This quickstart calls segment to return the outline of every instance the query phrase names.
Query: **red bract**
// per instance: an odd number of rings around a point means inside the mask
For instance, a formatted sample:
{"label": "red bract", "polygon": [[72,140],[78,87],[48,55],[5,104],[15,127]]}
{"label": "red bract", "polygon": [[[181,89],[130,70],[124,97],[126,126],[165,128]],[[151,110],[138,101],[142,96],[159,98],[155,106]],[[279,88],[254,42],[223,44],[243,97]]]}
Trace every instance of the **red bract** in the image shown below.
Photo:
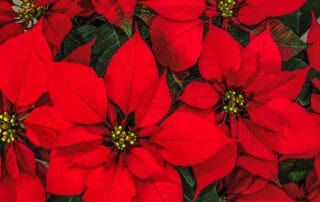
{"label": "red bract", "polygon": [[77,4],[70,0],[44,0],[40,1],[33,0],[13,1],[1,0],[0,3],[1,10],[0,11],[0,15],[1,19],[0,24],[0,44],[6,41],[12,37],[27,31],[37,23],[41,18],[43,21],[43,32],[46,39],[49,44],[54,56],[58,52],[61,43],[66,34],[71,30],[72,26],[71,20],[74,16],[80,12],[80,8]]}
{"label": "red bract", "polygon": [[228,22],[230,21],[236,24],[254,25],[269,17],[274,17],[286,15],[294,11],[299,9],[307,0],[293,0],[295,1],[287,0],[279,1],[275,0],[271,0],[267,1],[263,0],[209,0],[210,6],[208,6],[208,12],[207,10],[208,17],[220,17],[223,21],[224,26],[227,26]]}
{"label": "red bract", "polygon": [[[309,68],[293,71],[281,71],[280,57],[275,44],[272,40],[269,32],[265,31],[256,38],[244,49],[240,49],[238,43],[225,31],[216,27],[210,27],[204,43],[204,47],[199,62],[200,73],[208,82],[193,82],[186,86],[185,90],[180,99],[189,105],[202,109],[211,109],[216,115],[216,123],[228,126],[230,136],[239,140],[241,147],[249,156],[237,162],[240,166],[253,173],[270,180],[277,180],[277,157],[276,153],[287,154],[296,154],[319,148],[318,144],[313,141],[319,138],[317,131],[318,127],[313,118],[301,107],[291,102],[298,94],[305,80]],[[266,173],[261,163],[275,166],[273,174]],[[200,179],[203,172],[202,170],[195,170],[196,178]],[[215,169],[212,169],[212,179],[216,181]],[[216,160],[210,164],[217,164]],[[224,164],[229,167],[233,164]],[[305,133],[309,135],[306,139]],[[209,169],[205,169],[207,174]],[[207,176],[206,181],[209,181]]]}
{"label": "red bract", "polygon": [[219,182],[217,189],[221,197],[221,201],[241,201],[245,202],[254,201],[264,202],[271,201],[275,201],[279,202],[281,201],[290,202],[294,201],[282,190],[275,184],[269,181],[258,176],[253,175],[240,168],[236,168],[231,174]]}
{"label": "red bract", "polygon": [[320,182],[316,175],[314,171],[310,171],[306,178],[305,182],[301,183],[299,183],[300,185],[293,183],[283,184],[282,189],[295,201],[302,201],[319,202],[320,200]]}
{"label": "red bract", "polygon": [[9,202],[24,201],[44,202],[45,198],[45,192],[40,180],[36,173],[42,170],[43,167],[37,168],[39,164],[36,164],[35,157],[33,150],[40,139],[47,140],[45,148],[50,148],[51,144],[49,139],[57,135],[57,131],[61,125],[57,127],[48,127],[52,119],[59,120],[59,115],[50,114],[51,106],[42,106],[43,95],[47,89],[47,78],[45,70],[46,66],[50,65],[51,55],[50,51],[42,35],[41,27],[39,26],[29,32],[13,38],[0,46],[0,67],[1,71],[0,78],[0,176],[0,200]]}
{"label": "red bract", "polygon": [[158,61],[164,66],[169,68],[173,71],[181,71],[185,70],[189,68],[196,63],[199,57],[202,50],[203,36],[204,23],[198,19],[196,19],[190,22],[177,22],[168,20],[158,15],[153,21],[150,28],[150,36],[153,50]]}
{"label": "red bract", "polygon": [[307,42],[311,44],[312,45],[307,48],[308,57],[310,64],[312,67],[318,70],[320,70],[320,41],[319,37],[320,31],[320,25],[317,21],[316,17],[315,16],[313,12],[312,14],[312,23],[307,38]]}
{"label": "red bract", "polygon": [[131,30],[132,26],[134,10],[136,5],[136,0],[91,0],[92,3],[96,11],[104,16],[110,23],[120,27],[128,34],[131,34]]}
{"label": "red bract", "polygon": [[218,151],[231,141],[203,119],[192,114],[184,112],[174,113],[162,122],[163,117],[167,114],[171,105],[171,99],[166,80],[166,72],[158,79],[158,71],[152,54],[137,32],[133,37],[124,44],[112,58],[108,66],[104,80],[98,78],[93,70],[85,66],[66,63],[57,64],[50,70],[49,91],[53,102],[66,118],[77,123],[75,127],[66,130],[55,140],[55,148],[52,152],[50,162],[47,190],[52,193],[65,195],[85,193],[83,197],[86,201],[149,201],[151,197],[157,200],[174,201],[182,201],[182,191],[180,179],[170,163],[175,165],[186,166],[192,165],[204,160]]}

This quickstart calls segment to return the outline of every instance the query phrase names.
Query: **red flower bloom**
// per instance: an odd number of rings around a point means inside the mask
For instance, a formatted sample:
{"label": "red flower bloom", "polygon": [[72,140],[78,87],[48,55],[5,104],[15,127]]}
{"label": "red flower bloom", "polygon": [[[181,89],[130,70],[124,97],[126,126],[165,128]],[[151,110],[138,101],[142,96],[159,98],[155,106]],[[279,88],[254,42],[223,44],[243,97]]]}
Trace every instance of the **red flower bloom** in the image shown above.
{"label": "red flower bloom", "polygon": [[308,58],[311,66],[316,69],[319,70],[320,70],[320,41],[319,37],[320,31],[320,25],[317,21],[316,17],[315,16],[313,12],[312,15],[312,23],[307,38],[307,42],[311,44],[307,49]]}
{"label": "red flower bloom", "polygon": [[76,122],[76,126],[65,131],[58,137],[51,155],[47,189],[51,193],[67,195],[85,192],[83,197],[87,201],[149,201],[151,197],[155,200],[176,201],[182,201],[182,190],[179,176],[169,163],[184,166],[192,165],[204,160],[217,151],[230,141],[211,125],[201,118],[189,113],[175,113],[170,116],[159,125],[159,121],[166,115],[171,105],[171,100],[166,80],[166,72],[159,79],[155,61],[150,51],[141,38],[136,32],[135,35],[122,46],[110,61],[104,80],[98,78],[93,70],[85,66],[65,63],[56,64],[50,72],[49,91],[53,102],[67,119]]}
{"label": "red flower bloom", "polygon": [[71,19],[80,12],[80,8],[77,4],[70,0],[45,0],[39,1],[33,0],[13,1],[1,0],[0,3],[1,10],[0,11],[0,44],[6,41],[12,37],[27,31],[37,23],[41,19],[43,19],[43,32],[46,39],[49,44],[54,56],[58,52],[61,43],[66,34],[71,30],[72,26]]}
{"label": "red flower bloom", "polygon": [[[1,72],[0,77],[0,201],[12,202],[21,201],[28,201],[43,202],[45,199],[45,191],[37,173],[42,174],[43,166],[36,163],[34,151],[39,151],[35,145],[38,145],[38,140],[45,139],[48,145],[44,148],[49,148],[51,143],[47,140],[58,133],[53,129],[59,129],[59,127],[50,127],[50,123],[52,119],[59,120],[59,116],[50,113],[49,109],[54,107],[42,106],[43,95],[46,91],[47,81],[45,67],[51,63],[45,63],[51,60],[51,53],[42,35],[41,26],[36,27],[38,28],[29,32],[13,38],[0,46],[0,68]],[[38,125],[30,125],[30,123],[36,124]]]}
{"label": "red flower bloom", "polygon": [[[318,138],[317,133],[318,128],[313,118],[301,107],[291,102],[298,94],[305,80],[308,68],[294,71],[281,71],[281,59],[277,48],[268,31],[261,34],[252,41],[245,49],[241,49],[238,43],[225,31],[216,27],[210,27],[209,31],[204,42],[204,46],[199,63],[200,72],[207,82],[193,82],[188,85],[180,98],[187,104],[202,109],[211,109],[216,115],[216,124],[225,124],[230,130],[230,136],[239,140],[242,149],[248,154],[257,159],[255,164],[247,163],[254,160],[244,159],[237,164],[253,173],[270,180],[277,180],[276,168],[272,175],[265,173],[259,163],[263,162],[272,165],[277,165],[277,153],[286,154],[293,154],[302,153],[314,149],[319,149],[319,145],[313,141]],[[205,171],[195,169],[196,178],[200,179],[204,172],[207,176],[206,181],[212,176],[212,181],[216,180],[215,169],[216,162],[211,162],[211,167],[205,166]],[[233,164],[221,164],[229,167]],[[305,133],[309,135],[306,139]],[[210,165],[208,161],[205,165]]]}
{"label": "red flower bloom", "polygon": [[299,187],[297,184],[293,183],[283,184],[282,189],[295,201],[302,201],[319,202],[320,200],[320,182],[316,175],[314,171],[310,171],[306,178],[305,183],[300,183]]}

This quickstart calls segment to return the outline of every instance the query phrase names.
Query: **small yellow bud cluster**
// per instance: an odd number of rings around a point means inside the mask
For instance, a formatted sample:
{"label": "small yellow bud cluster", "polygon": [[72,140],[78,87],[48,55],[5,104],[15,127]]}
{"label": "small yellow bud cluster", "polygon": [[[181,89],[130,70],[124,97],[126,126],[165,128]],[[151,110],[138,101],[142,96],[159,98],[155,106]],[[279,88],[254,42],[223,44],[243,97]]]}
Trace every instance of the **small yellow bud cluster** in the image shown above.
{"label": "small yellow bud cluster", "polygon": [[35,18],[37,19],[40,18],[43,13],[47,8],[48,7],[43,6],[35,7],[35,0],[23,0],[22,4],[19,9],[19,16],[22,20],[27,21],[31,20]]}
{"label": "small yellow bud cluster", "polygon": [[9,112],[5,112],[1,114],[0,115],[0,133],[1,137],[0,137],[2,142],[6,142],[9,143],[14,141],[15,139],[15,129],[14,129],[16,125],[15,120],[15,115],[10,116],[8,113]]}
{"label": "small yellow bud cluster", "polygon": [[233,114],[237,113],[239,109],[241,109],[243,107],[245,100],[245,99],[242,94],[238,94],[234,91],[227,91],[224,98],[224,102],[225,104],[223,108],[226,113]]}
{"label": "small yellow bud cluster", "polygon": [[221,196],[219,202],[227,202],[227,197],[226,196],[222,196],[222,198]]}
{"label": "small yellow bud cluster", "polygon": [[234,0],[220,0],[220,2],[218,4],[218,9],[221,13],[221,16],[225,18],[230,17],[232,16],[234,11],[233,10],[236,4],[236,1]]}
{"label": "small yellow bud cluster", "polygon": [[123,130],[122,126],[118,126],[114,128],[114,129],[111,133],[111,135],[112,141],[114,145],[117,149],[121,151],[125,149],[127,146],[128,145],[132,145],[136,142],[137,138],[135,134],[133,132],[129,131],[127,132]]}

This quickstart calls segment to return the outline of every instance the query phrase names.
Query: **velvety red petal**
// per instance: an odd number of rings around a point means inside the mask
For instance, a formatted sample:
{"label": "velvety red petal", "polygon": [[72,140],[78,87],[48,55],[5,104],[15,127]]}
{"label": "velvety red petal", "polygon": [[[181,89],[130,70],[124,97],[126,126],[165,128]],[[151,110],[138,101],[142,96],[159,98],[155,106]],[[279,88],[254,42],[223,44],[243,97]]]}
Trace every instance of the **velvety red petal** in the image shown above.
{"label": "velvety red petal", "polygon": [[153,156],[152,152],[147,150],[147,149],[137,147],[132,149],[129,154],[127,160],[128,167],[131,172],[136,176],[142,179],[150,177],[154,175],[160,174],[164,172],[163,164],[163,160],[161,159],[157,159],[156,156]]}
{"label": "velvety red petal", "polygon": [[57,63],[56,62],[54,67],[50,69],[49,78],[49,88],[50,96],[54,104],[59,110],[63,116],[69,120],[85,124],[104,122],[106,118],[107,108],[107,99],[105,87],[101,78],[98,78],[94,70],[86,66],[74,63],[61,62]]}
{"label": "velvety red petal", "polygon": [[132,38],[131,38],[114,54],[109,63],[105,77],[105,82],[109,97],[113,101],[118,105],[123,112],[127,114],[135,110],[141,98],[145,91],[158,77],[158,72],[155,60],[150,50],[142,39],[137,29],[136,32]]}
{"label": "velvety red petal", "polygon": [[294,202],[288,195],[279,188],[273,185],[269,184],[267,184],[265,188],[262,190],[254,194],[248,195],[243,195],[236,201],[243,202],[252,202],[253,200],[261,202],[268,202],[272,201],[279,202]]}
{"label": "velvety red petal", "polygon": [[155,81],[146,91],[141,97],[136,109],[135,114],[135,123],[136,127],[141,127],[141,128],[146,126],[155,124],[161,120],[168,112],[170,108],[172,101],[169,90],[166,77],[166,71],[160,79]]}
{"label": "velvety red petal", "polygon": [[0,87],[11,102],[18,106],[29,105],[33,103],[46,91],[47,79],[45,68],[50,65],[51,55],[45,40],[43,37],[41,30],[41,23],[37,26],[28,32],[12,39],[1,45],[0,48],[1,55],[0,56]]}
{"label": "velvety red petal", "polygon": [[215,26],[209,25],[209,30],[204,41],[204,45],[203,50],[200,57],[199,64],[199,69],[201,74],[205,79],[209,80],[213,80],[222,81],[226,75],[235,73],[240,68],[241,60],[241,55],[238,42],[226,31]]}
{"label": "velvety red petal", "polygon": [[157,59],[162,65],[169,68],[173,71],[183,71],[189,68],[196,63],[199,57],[202,50],[202,42],[204,25],[202,21],[198,20],[187,22],[182,22],[170,21],[159,16],[154,19],[151,25],[150,30],[150,36],[152,44],[152,48]]}
{"label": "velvety red petal", "polygon": [[95,201],[104,202],[113,202],[115,201],[128,202],[132,201],[132,197],[136,194],[135,185],[132,178],[130,172],[126,168],[122,168],[116,165],[112,165],[107,168],[104,165],[94,170],[88,177],[86,183],[87,189],[83,197],[84,200],[88,202],[97,202]]}
{"label": "velvety red petal", "polygon": [[67,15],[59,13],[55,13],[55,14],[49,16],[43,20],[43,32],[46,39],[51,46],[51,50],[54,56],[60,49],[61,43],[72,27],[72,24],[70,19]]}
{"label": "velvety red petal", "polygon": [[256,24],[260,22],[264,19],[268,17],[273,17],[285,15],[299,9],[306,1],[307,0],[294,0],[296,1],[288,0],[283,0],[280,2],[276,0],[271,0],[267,1],[261,0],[247,0],[248,5],[240,9],[238,13],[238,17],[240,20],[240,22],[248,25],[252,25]]}
{"label": "velvety red petal", "polygon": [[312,22],[310,28],[310,30],[307,37],[307,43],[312,44],[307,49],[308,58],[311,66],[317,69],[318,70],[320,70],[320,59],[319,55],[320,51],[320,41],[319,37],[320,33],[320,25],[317,21],[316,17],[315,16],[313,12],[312,14]]}
{"label": "velvety red petal", "polygon": [[84,127],[79,126],[75,126],[62,131],[61,133],[55,140],[52,146],[55,148],[62,147],[73,146],[75,145],[88,143],[93,142],[101,142],[102,144],[103,138],[101,135],[97,135],[91,132]]}
{"label": "velvety red petal", "polygon": [[78,47],[69,54],[63,61],[69,62],[73,62],[89,66],[90,65],[91,55],[91,47],[95,41],[95,39],[94,39],[89,43],[85,44]]}
{"label": "velvety red petal", "polygon": [[251,41],[245,49],[246,49],[247,55],[248,53],[250,57],[255,57],[258,67],[258,69],[263,69],[264,71],[277,73],[281,71],[281,57],[279,49],[277,45],[272,38],[272,37],[269,30],[267,28],[267,30],[258,35],[255,39]]}
{"label": "velvety red petal", "polygon": [[27,174],[22,172],[20,174],[18,182],[16,184],[17,201],[24,201],[41,202],[45,201],[46,197],[45,191],[40,181],[36,176]]}
{"label": "velvety red petal", "polygon": [[313,110],[314,111],[320,113],[320,95],[318,94],[314,94],[314,92],[311,96],[311,106]]}
{"label": "velvety red petal", "polygon": [[304,194],[306,193],[303,193],[303,189],[302,191],[296,183],[289,183],[287,184],[282,185],[282,189],[287,195],[293,199],[298,198],[300,195],[301,197],[301,191],[303,195]]}
{"label": "velvety red petal", "polygon": [[59,195],[74,195],[78,194],[83,193],[85,189],[85,185],[84,183],[88,173],[90,172],[90,169],[79,167],[71,167],[65,168],[64,164],[66,164],[65,159],[60,157],[56,157],[54,153],[52,154],[51,155],[50,164],[50,168],[47,173],[47,183],[46,190],[47,192]]}
{"label": "velvety red petal", "polygon": [[238,154],[237,156],[238,151],[236,143],[233,143],[229,144],[224,147],[214,155],[208,159],[198,164],[193,166],[193,169],[194,175],[196,179],[197,185],[197,189],[194,198],[197,198],[197,195],[206,187],[216,181],[230,174],[234,167],[237,159]]}
{"label": "velvety red petal", "polygon": [[18,142],[16,145],[15,150],[15,152],[18,164],[19,164],[19,169],[23,171],[25,173],[33,175],[35,174],[36,165],[35,161],[35,157],[31,149],[30,149],[25,145],[21,143]]}
{"label": "velvety red petal", "polygon": [[[287,100],[283,99],[274,99],[267,103],[265,107],[269,108],[277,114],[280,127],[271,129],[279,134],[270,136],[270,139],[273,143],[274,149],[278,152],[284,154],[289,154],[304,153],[308,151],[315,150],[319,149],[319,145],[317,141],[313,141],[319,139],[319,125],[315,121],[313,116],[309,114],[300,106]],[[306,133],[308,135],[306,138]]]}
{"label": "velvety red petal", "polygon": [[122,27],[127,25],[130,30],[132,23],[132,18],[136,4],[136,0],[93,0],[91,1],[96,11],[104,16],[109,22],[118,26]]}
{"label": "velvety red petal", "polygon": [[19,178],[19,166],[18,164],[16,155],[14,150],[14,146],[12,143],[8,148],[5,154],[5,161],[6,169],[11,177],[16,180]]}
{"label": "velvety red petal", "polygon": [[0,201],[11,202],[17,202],[17,200],[16,181],[12,178],[5,172],[4,172],[2,177],[1,175],[0,186]]}
{"label": "velvety red petal", "polygon": [[244,155],[243,155],[239,157],[238,156],[238,160],[237,165],[241,167],[247,171],[254,175],[257,175],[269,180],[274,181],[278,181],[278,165],[277,161],[268,161],[255,158],[250,156]]}
{"label": "velvety red petal", "polygon": [[203,0],[164,0],[160,1],[156,0],[140,0],[139,3],[143,4],[149,7],[154,10],[163,17],[175,20],[183,21],[187,21],[195,19],[199,17],[205,10],[206,6],[206,2]]}
{"label": "velvety red petal", "polygon": [[[306,79],[309,68],[306,68],[293,71],[284,71],[277,73],[265,73],[260,71],[260,73],[256,75],[255,80],[251,82],[247,89],[248,92],[254,92],[254,100],[257,101],[265,102],[270,99],[277,97],[285,98],[290,100],[294,100],[298,95],[301,90],[304,83]],[[268,82],[272,80],[274,82]]]}
{"label": "velvety red petal", "polygon": [[23,26],[19,25],[21,24],[14,23],[10,23],[1,27],[0,32],[0,44],[4,43],[5,42],[11,38],[18,36],[18,35],[23,33]]}
{"label": "velvety red petal", "polygon": [[192,82],[186,86],[183,93],[179,98],[181,100],[185,103],[191,106],[202,109],[206,109],[214,106],[220,98],[220,96],[217,92],[210,84],[202,82],[201,82],[196,81]]}
{"label": "velvety red petal", "polygon": [[73,126],[70,122],[64,119],[56,108],[57,107],[45,106],[34,109],[23,122],[26,129],[26,135],[31,142],[36,145],[47,149],[51,149],[55,138],[59,135],[61,131]]}
{"label": "velvety red petal", "polygon": [[177,202],[183,200],[183,193],[181,181],[180,177],[176,170],[170,166],[166,164],[165,173],[153,177],[142,182],[142,181],[135,180],[136,184],[137,194],[133,201],[136,202],[150,202],[151,199],[154,202],[164,202],[162,201],[171,202]]}
{"label": "velvety red petal", "polygon": [[187,166],[194,165],[208,158],[216,153],[221,149],[227,144],[232,141],[224,135],[214,126],[198,116],[190,113],[182,112],[177,112],[168,117],[160,126],[160,130],[152,138],[153,141],[163,147],[160,151],[166,160],[171,163],[175,165],[183,166]]}
{"label": "velvety red petal", "polygon": [[270,142],[264,142],[263,134],[264,132],[264,128],[262,128],[252,122],[245,119],[240,119],[238,122],[238,137],[241,145],[247,153],[254,156],[258,158],[261,158],[267,160],[272,160],[276,161],[277,157],[275,153],[273,153],[273,150],[272,145],[267,144]]}

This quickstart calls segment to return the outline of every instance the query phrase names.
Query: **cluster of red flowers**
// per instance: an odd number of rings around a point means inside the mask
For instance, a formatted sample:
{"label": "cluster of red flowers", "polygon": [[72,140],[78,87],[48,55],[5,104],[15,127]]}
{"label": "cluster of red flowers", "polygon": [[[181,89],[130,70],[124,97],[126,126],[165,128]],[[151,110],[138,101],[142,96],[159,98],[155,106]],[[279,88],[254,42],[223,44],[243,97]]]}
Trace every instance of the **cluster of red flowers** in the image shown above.
{"label": "cluster of red flowers", "polygon": [[[89,202],[146,201],[183,202],[183,184],[176,166],[191,167],[196,183],[194,201],[205,188],[214,182],[221,201],[248,200],[299,201],[320,201],[320,77],[310,77],[310,71],[320,71],[320,25],[312,12],[312,22],[307,38],[309,45],[306,51],[309,63],[306,67],[289,70],[282,68],[283,58],[288,56],[274,39],[270,18],[286,15],[300,9],[307,0],[130,0],[0,0],[0,198],[2,202],[44,202],[51,194],[69,196],[81,194],[84,201]],[[107,21],[123,30],[129,37],[112,56],[101,79],[90,65],[92,45],[98,45],[95,40],[76,49],[62,61],[54,60],[60,50],[63,41],[73,27],[72,20],[76,16],[80,16],[88,22],[94,18],[103,16]],[[282,183],[279,179],[279,163],[290,159],[313,159],[313,168],[300,183]],[[134,15],[137,5],[152,12],[153,16],[147,20],[149,41],[140,35],[139,24]],[[181,85],[181,93],[174,93],[167,81],[174,75],[177,83],[182,83],[181,74],[195,68],[199,76]],[[313,86],[310,108],[301,105],[296,99],[307,81]],[[250,33],[250,42],[244,47],[227,31],[231,25]],[[258,24],[263,25],[263,29],[255,29]]]}

